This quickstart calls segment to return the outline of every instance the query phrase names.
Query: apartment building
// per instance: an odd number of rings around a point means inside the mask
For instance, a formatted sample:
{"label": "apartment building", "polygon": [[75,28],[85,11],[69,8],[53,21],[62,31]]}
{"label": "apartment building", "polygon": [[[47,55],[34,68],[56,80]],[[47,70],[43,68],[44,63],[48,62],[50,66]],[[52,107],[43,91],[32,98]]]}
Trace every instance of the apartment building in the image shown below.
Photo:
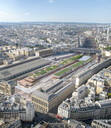
{"label": "apartment building", "polygon": [[0,107],[0,118],[6,118],[4,119],[11,118],[15,118],[19,117],[22,121],[32,121],[35,115],[33,114],[35,114],[34,107],[33,103],[32,103],[28,101],[27,100],[26,104],[21,103],[23,102],[18,103],[14,101],[17,101],[13,99],[15,98],[11,96],[4,96],[0,97],[0,104],[1,102]]}
{"label": "apartment building", "polygon": [[96,120],[94,119],[91,124],[92,127],[97,128],[111,128],[111,120],[110,119],[108,120],[104,119]]}
{"label": "apartment building", "polygon": [[21,128],[22,126],[21,121],[19,117],[16,118],[4,119],[0,121],[0,128]]}
{"label": "apartment building", "polygon": [[12,81],[14,80],[10,80],[8,81],[0,81],[0,92],[6,95],[13,95],[15,91],[16,82]]}
{"label": "apartment building", "polygon": [[99,101],[95,101],[95,87],[87,86],[83,85],[77,89],[72,93],[72,97],[68,99],[67,99],[60,104],[58,108],[58,115],[64,118],[71,119],[83,120],[90,119],[95,119],[104,118],[110,116],[111,112],[111,99],[103,100]]}
{"label": "apartment building", "polygon": [[100,63],[96,64],[90,68],[83,71],[79,73],[75,76],[76,78],[76,86],[79,86],[85,82],[93,75],[100,71],[102,69],[108,67],[111,63],[111,58],[108,58],[108,59]]}

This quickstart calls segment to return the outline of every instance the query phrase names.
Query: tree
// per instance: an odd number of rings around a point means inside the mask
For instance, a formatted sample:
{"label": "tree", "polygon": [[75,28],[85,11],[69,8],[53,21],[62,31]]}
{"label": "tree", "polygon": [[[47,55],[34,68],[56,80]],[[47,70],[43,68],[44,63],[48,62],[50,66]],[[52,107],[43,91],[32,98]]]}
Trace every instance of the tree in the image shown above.
{"label": "tree", "polygon": [[99,101],[99,98],[95,97],[95,101]]}
{"label": "tree", "polygon": [[57,41],[53,41],[53,43],[59,43]]}
{"label": "tree", "polygon": [[108,93],[108,98],[111,98],[111,93]]}

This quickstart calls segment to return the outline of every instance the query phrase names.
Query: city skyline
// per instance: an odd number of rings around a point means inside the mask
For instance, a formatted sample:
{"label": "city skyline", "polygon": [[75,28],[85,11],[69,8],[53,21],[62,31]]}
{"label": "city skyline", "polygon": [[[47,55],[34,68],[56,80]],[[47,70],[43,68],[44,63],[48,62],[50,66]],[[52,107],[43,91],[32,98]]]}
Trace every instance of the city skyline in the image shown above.
{"label": "city skyline", "polygon": [[[83,128],[88,127],[86,128],[92,127],[111,128],[110,122],[111,118],[111,36],[110,8],[110,2],[102,0],[29,0],[0,0],[0,73],[0,128],[18,128],[22,127],[27,128],[45,127],[50,128],[54,127],[59,128],[68,128],[74,126]],[[104,23],[106,21],[110,23]]]}
{"label": "city skyline", "polygon": [[0,22],[71,22],[98,23],[111,23],[110,13],[111,11],[110,7],[111,3],[111,1],[109,0],[105,1],[107,0],[85,0],[44,0],[40,1],[34,0],[33,1],[29,0],[23,0],[25,1],[19,0],[0,0]]}

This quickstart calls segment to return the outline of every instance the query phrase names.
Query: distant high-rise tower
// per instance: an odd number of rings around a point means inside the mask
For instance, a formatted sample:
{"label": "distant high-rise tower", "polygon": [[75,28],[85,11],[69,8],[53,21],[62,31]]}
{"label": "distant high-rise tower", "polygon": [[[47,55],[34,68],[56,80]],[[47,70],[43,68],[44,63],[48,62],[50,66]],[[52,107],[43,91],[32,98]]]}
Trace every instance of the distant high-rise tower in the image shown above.
{"label": "distant high-rise tower", "polygon": [[80,45],[82,48],[83,44],[83,38],[84,37],[80,36]]}
{"label": "distant high-rise tower", "polygon": [[68,29],[68,22],[66,26],[67,26]]}
{"label": "distant high-rise tower", "polygon": [[107,35],[109,35],[109,28],[107,28]]}
{"label": "distant high-rise tower", "polygon": [[80,47],[80,38],[78,36],[78,47]]}
{"label": "distant high-rise tower", "polygon": [[78,47],[82,47],[83,43],[84,39],[83,41],[83,36],[81,34],[78,38]]}
{"label": "distant high-rise tower", "polygon": [[100,28],[98,28],[98,33],[100,33]]}

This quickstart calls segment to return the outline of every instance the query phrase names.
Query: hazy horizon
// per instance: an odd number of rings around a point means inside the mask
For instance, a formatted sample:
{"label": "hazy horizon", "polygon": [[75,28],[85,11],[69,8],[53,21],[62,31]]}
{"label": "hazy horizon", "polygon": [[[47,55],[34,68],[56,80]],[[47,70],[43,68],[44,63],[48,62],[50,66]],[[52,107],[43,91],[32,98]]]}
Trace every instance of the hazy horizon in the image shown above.
{"label": "hazy horizon", "polygon": [[70,23],[72,23],[77,24],[75,23],[80,24],[111,24],[111,23],[103,23],[89,22],[58,22],[60,21],[56,22],[52,22],[48,21],[50,22],[44,21],[21,21],[19,22],[0,22],[1,23],[67,23],[65,24]]}
{"label": "hazy horizon", "polygon": [[0,0],[0,22],[64,22],[89,23],[111,23],[111,16],[110,18],[111,10],[110,6],[111,4],[111,0],[40,0],[42,1],[34,0]]}

